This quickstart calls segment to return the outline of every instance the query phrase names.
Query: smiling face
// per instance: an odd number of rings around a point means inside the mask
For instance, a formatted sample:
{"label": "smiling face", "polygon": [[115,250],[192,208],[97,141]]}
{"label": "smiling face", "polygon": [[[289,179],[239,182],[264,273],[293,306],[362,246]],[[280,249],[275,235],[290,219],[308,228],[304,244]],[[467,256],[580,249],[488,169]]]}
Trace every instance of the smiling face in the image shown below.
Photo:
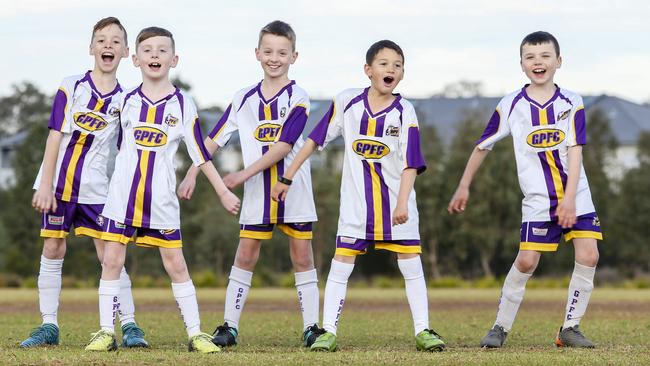
{"label": "smiling face", "polygon": [[129,52],[128,46],[125,41],[125,35],[123,30],[116,24],[111,24],[96,31],[93,35],[89,49],[89,54],[95,57],[95,68],[105,73],[114,73],[117,69],[122,58],[127,57]]}
{"label": "smiling face", "polygon": [[298,53],[293,50],[292,41],[285,37],[272,34],[264,34],[260,41],[259,47],[255,49],[256,57],[264,70],[265,78],[280,78],[287,77],[289,68],[296,60]]}
{"label": "smiling face", "polygon": [[364,67],[364,71],[371,81],[371,87],[375,89],[381,94],[391,94],[395,88],[403,78],[404,73],[403,58],[395,50],[388,48],[382,48],[373,59],[370,65],[366,64]]}
{"label": "smiling face", "polygon": [[522,70],[531,81],[531,85],[541,86],[553,84],[554,75],[557,69],[561,67],[562,59],[557,54],[554,46],[552,42],[545,42],[535,45],[526,43],[522,46],[521,59],[521,64]]}
{"label": "smiling face", "polygon": [[171,38],[164,36],[154,36],[141,41],[137,46],[136,52],[133,56],[133,62],[136,67],[140,67],[144,78],[148,78],[151,80],[157,80],[169,77],[169,73],[170,69],[176,67],[179,56],[175,55],[173,43]]}

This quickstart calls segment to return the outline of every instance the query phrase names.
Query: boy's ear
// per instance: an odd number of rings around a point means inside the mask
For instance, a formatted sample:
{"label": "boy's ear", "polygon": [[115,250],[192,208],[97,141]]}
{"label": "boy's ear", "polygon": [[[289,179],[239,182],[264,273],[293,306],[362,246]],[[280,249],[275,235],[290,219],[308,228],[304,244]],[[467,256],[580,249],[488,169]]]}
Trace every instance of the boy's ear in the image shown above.
{"label": "boy's ear", "polygon": [[174,55],[174,56],[171,62],[171,67],[174,68],[177,66],[179,60],[179,56],[178,55]]}
{"label": "boy's ear", "polygon": [[140,66],[139,61],[135,53],[132,56],[132,61],[135,67],[139,67]]}
{"label": "boy's ear", "polygon": [[297,53],[299,52],[293,52],[293,56],[292,59],[291,64],[294,64],[297,59],[299,54]]}
{"label": "boy's ear", "polygon": [[557,68],[560,68],[562,64],[562,57],[560,56],[558,56],[557,61],[558,61],[558,65]]}
{"label": "boy's ear", "polygon": [[128,51],[130,51],[128,45],[125,49],[124,53],[122,57],[122,58],[126,58],[128,57],[130,52]]}
{"label": "boy's ear", "polygon": [[371,78],[371,66],[367,64],[364,64],[364,73],[368,76],[366,77]]}
{"label": "boy's ear", "polygon": [[261,61],[260,56],[260,52],[259,48],[256,47],[255,50],[255,54],[257,61]]}

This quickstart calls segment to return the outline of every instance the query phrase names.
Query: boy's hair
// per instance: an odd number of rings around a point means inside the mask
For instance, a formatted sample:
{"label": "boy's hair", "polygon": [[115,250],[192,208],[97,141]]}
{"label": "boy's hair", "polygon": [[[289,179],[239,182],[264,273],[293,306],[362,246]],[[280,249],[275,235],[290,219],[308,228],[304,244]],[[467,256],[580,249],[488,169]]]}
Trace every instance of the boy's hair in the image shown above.
{"label": "boy's hair", "polygon": [[96,32],[109,26],[113,24],[118,26],[121,31],[123,31],[125,44],[128,46],[127,32],[117,17],[107,17],[102,19],[101,19],[94,25],[91,38],[91,43],[94,38]]}
{"label": "boy's hair", "polygon": [[387,48],[393,50],[401,56],[403,63],[404,61],[404,55],[402,50],[399,45],[392,41],[388,40],[381,40],[371,45],[366,54],[366,64],[371,65],[373,60],[382,49]]}
{"label": "boy's hair", "polygon": [[560,48],[559,43],[555,37],[551,34],[547,32],[543,31],[537,31],[527,35],[522,41],[520,47],[520,58],[522,55],[523,47],[525,44],[536,45],[547,43],[552,43],[555,49],[556,56],[560,57]]}
{"label": "boy's hair", "polygon": [[172,50],[175,50],[175,42],[172,33],[166,29],[159,27],[152,26],[142,29],[139,33],[136,38],[136,50],[140,43],[150,38],[159,36],[171,38]]}
{"label": "boy's hair", "polygon": [[265,26],[260,30],[258,43],[258,47],[260,46],[263,36],[267,34],[270,34],[287,38],[291,42],[292,46],[292,51],[295,51],[296,43],[296,35],[294,31],[291,26],[287,23],[279,20],[276,20],[271,22]]}

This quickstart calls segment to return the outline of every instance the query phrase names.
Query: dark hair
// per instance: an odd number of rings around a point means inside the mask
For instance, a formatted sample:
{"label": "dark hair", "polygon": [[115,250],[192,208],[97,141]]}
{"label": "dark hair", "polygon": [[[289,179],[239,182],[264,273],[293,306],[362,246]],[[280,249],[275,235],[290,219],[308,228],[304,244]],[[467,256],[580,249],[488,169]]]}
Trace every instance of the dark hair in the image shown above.
{"label": "dark hair", "polygon": [[552,43],[555,49],[556,56],[560,57],[560,47],[558,42],[556,38],[551,34],[547,32],[543,31],[537,31],[527,35],[522,41],[520,47],[520,58],[522,55],[523,47],[525,44],[536,45],[546,43]]}
{"label": "dark hair", "polygon": [[385,48],[392,49],[401,56],[403,63],[404,61],[404,55],[402,50],[399,45],[392,41],[388,40],[381,40],[376,42],[367,50],[366,55],[366,64],[371,65],[373,60],[380,51]]}
{"label": "dark hair", "polygon": [[276,20],[271,22],[265,26],[260,30],[258,42],[258,48],[261,43],[263,36],[267,34],[270,34],[287,38],[291,42],[292,46],[292,50],[295,51],[296,39],[296,35],[294,31],[291,26],[287,23],[279,20]]}
{"label": "dark hair", "polygon": [[175,51],[175,42],[172,33],[166,29],[159,27],[148,27],[141,30],[136,38],[136,50],[140,43],[150,38],[158,36],[167,37],[171,38],[172,48]]}
{"label": "dark hair", "polygon": [[113,24],[118,26],[120,30],[123,30],[125,44],[128,46],[127,33],[125,29],[122,25],[118,18],[114,17],[107,17],[102,19],[101,19],[94,25],[92,33],[91,42],[94,37],[96,32],[109,26]]}

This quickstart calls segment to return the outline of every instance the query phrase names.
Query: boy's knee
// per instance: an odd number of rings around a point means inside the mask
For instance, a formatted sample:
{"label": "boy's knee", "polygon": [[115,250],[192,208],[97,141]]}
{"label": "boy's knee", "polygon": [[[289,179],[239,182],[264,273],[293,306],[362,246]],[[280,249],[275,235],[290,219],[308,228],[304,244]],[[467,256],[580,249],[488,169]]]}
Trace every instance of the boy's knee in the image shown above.
{"label": "boy's knee", "polygon": [[183,257],[178,256],[170,259],[167,264],[167,269],[173,277],[181,275],[187,272],[187,266],[185,261]]}
{"label": "boy's knee", "polygon": [[583,251],[579,253],[576,253],[576,262],[582,265],[590,267],[594,267],[598,264],[599,258],[599,253],[596,247],[595,249],[586,251]]}
{"label": "boy's knee", "polygon": [[293,264],[294,268],[297,272],[301,272],[310,270],[314,268],[314,262],[311,253],[306,252],[308,253],[301,253],[293,258]]}
{"label": "boy's knee", "polygon": [[250,271],[254,268],[258,259],[259,253],[252,248],[240,248],[237,252],[235,260],[235,265],[236,267]]}
{"label": "boy's knee", "polygon": [[60,259],[64,258],[66,250],[66,243],[65,239],[61,238],[47,238],[44,240],[44,244],[42,253],[45,258],[52,259]]}
{"label": "boy's knee", "polygon": [[110,255],[108,256],[104,256],[102,261],[102,265],[104,269],[112,273],[119,273],[124,265],[124,260],[121,256],[117,255]]}
{"label": "boy's knee", "polygon": [[520,272],[529,274],[534,272],[536,268],[538,263],[538,259],[536,257],[527,255],[520,255],[516,258],[515,263],[516,267]]}

